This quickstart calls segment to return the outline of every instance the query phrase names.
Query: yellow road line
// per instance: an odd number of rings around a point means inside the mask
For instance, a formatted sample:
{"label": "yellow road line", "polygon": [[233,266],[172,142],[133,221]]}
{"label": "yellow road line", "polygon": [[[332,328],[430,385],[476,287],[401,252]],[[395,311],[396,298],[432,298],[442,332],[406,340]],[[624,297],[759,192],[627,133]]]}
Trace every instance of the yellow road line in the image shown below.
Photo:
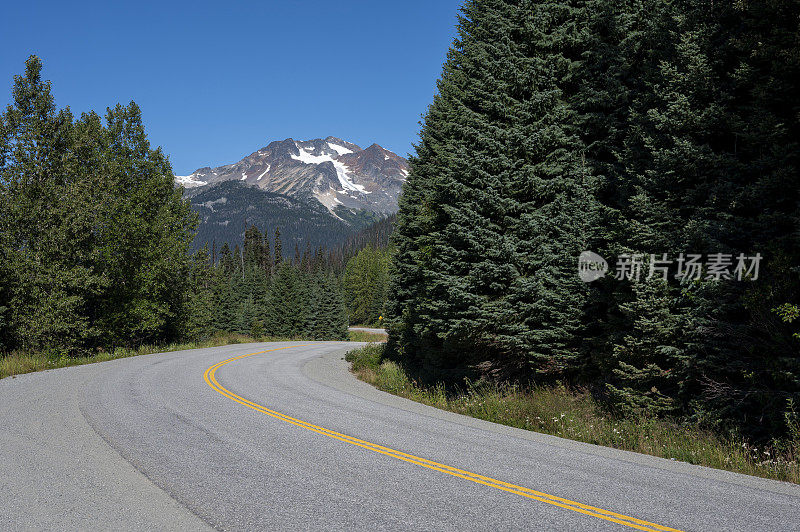
{"label": "yellow road line", "polygon": [[208,368],[204,375],[205,381],[217,392],[243,405],[275,418],[340,441],[354,445],[416,465],[434,470],[538,501],[640,530],[667,532],[680,532],[679,530],[566,499],[449,466],[343,434],[285,415],[243,398],[220,385],[215,377],[215,372],[224,365],[244,358],[273,351],[307,346],[295,345],[266,350],[230,358]]}

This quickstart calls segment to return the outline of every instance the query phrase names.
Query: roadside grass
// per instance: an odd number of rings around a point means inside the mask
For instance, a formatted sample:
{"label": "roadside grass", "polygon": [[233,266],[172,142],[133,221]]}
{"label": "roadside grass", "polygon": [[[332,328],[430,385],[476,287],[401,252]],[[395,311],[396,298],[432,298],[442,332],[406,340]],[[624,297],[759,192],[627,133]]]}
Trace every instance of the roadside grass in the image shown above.
{"label": "roadside grass", "polygon": [[51,369],[94,363],[140,355],[203,348],[216,347],[233,344],[261,342],[298,340],[297,338],[255,337],[234,333],[218,333],[207,339],[196,342],[176,343],[165,345],[143,345],[136,348],[117,348],[107,351],[103,350],[91,355],[73,357],[69,356],[53,357],[44,354],[15,351],[0,357],[0,378],[11,377],[22,374]]}
{"label": "roadside grass", "polygon": [[386,334],[374,333],[365,331],[355,330],[349,330],[348,335],[349,341],[358,342],[382,342],[386,341],[388,337]]}
{"label": "roadside grass", "polygon": [[699,427],[653,418],[626,419],[609,415],[586,390],[561,386],[546,387],[493,384],[474,385],[468,383],[465,387],[448,389],[443,385],[423,386],[411,379],[401,367],[394,362],[382,359],[384,345],[372,344],[350,352],[345,357],[358,378],[384,391],[438,408],[497,423],[593,444],[616,448],[729,471],[800,484],[800,438],[792,442],[775,442],[771,445],[755,447],[742,440],[726,439]]}

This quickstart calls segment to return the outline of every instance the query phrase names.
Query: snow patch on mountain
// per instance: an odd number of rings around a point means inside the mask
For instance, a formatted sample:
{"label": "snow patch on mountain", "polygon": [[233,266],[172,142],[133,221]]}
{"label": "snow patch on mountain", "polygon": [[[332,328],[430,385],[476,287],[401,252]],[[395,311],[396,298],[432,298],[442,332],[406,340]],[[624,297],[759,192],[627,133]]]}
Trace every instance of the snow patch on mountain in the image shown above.
{"label": "snow patch on mountain", "polygon": [[397,211],[397,200],[409,166],[405,159],[374,143],[365,149],[354,143],[332,136],[303,141],[290,138],[273,141],[235,163],[212,168],[207,166],[199,168],[189,175],[176,177],[176,186],[184,186],[186,195],[192,197],[211,187],[232,181],[300,200],[316,199],[334,215],[342,208],[354,211],[364,210],[385,214]]}
{"label": "snow patch on mountain", "polygon": [[353,151],[345,147],[331,142],[327,142],[328,146],[335,151],[340,155],[354,153]]}
{"label": "snow patch on mountain", "polygon": [[175,176],[175,180],[177,184],[187,188],[197,187],[206,185],[206,183],[202,181],[195,178],[196,174],[193,173],[187,176]]}
{"label": "snow patch on mountain", "polygon": [[324,162],[333,161],[332,157],[325,154],[317,156],[310,153],[295,143],[299,151],[299,155],[290,154],[290,157],[295,160],[297,160],[306,164],[319,164]]}
{"label": "snow patch on mountain", "polygon": [[[349,175],[347,166],[343,163],[326,154],[320,155],[314,155],[310,153],[296,143],[295,144],[299,151],[299,155],[290,154],[291,158],[307,164],[319,164],[325,162],[331,162],[336,170],[337,177],[344,190],[358,192],[365,194],[370,193],[362,186],[353,182]],[[328,143],[329,147],[332,144]]]}

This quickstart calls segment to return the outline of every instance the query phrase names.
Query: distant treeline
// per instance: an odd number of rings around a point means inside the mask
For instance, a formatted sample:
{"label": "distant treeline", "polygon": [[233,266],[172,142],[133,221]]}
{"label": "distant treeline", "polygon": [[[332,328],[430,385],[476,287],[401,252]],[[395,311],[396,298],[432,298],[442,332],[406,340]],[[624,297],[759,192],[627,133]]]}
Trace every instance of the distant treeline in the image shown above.
{"label": "distant treeline", "polygon": [[338,278],[330,269],[322,252],[298,254],[293,261],[283,257],[280,229],[276,230],[273,247],[254,225],[246,230],[242,248],[237,244],[232,252],[225,242],[215,263],[205,247],[195,255],[190,294],[188,334],[191,338],[205,338],[217,331],[237,332],[258,337],[263,335],[328,340],[346,340],[348,321],[347,312]]}
{"label": "distant treeline", "polygon": [[[797,38],[800,4],[792,0],[728,2],[646,0],[642,2],[468,0],[427,116],[400,203],[388,307],[393,355],[424,378],[458,380],[465,375],[540,382],[567,381],[587,386],[618,413],[667,415],[764,438],[800,435],[800,341],[797,323],[800,286],[800,42]],[[587,284],[578,277],[578,256],[588,249],[609,260],[610,273]],[[686,275],[689,253],[703,256],[698,274]]]}
{"label": "distant treeline", "polygon": [[[257,332],[285,336],[287,329],[280,324],[290,320],[288,316],[305,316],[309,323],[300,329],[299,321],[292,329],[295,335],[314,335],[312,323],[323,321],[339,323],[340,316],[331,309],[320,309],[317,295],[345,305],[344,323],[379,326],[381,322],[387,296],[389,256],[388,241],[394,217],[390,217],[358,232],[344,244],[329,251],[322,248],[312,250],[309,245],[302,253],[297,245],[289,256],[284,255],[281,229],[277,228],[272,236],[252,225],[246,230],[242,247],[236,244],[232,251],[226,241],[218,252],[214,241],[209,255],[208,245],[198,252],[192,278],[198,280],[194,287],[197,322],[192,327],[192,336],[200,338],[219,330],[249,334]],[[279,304],[272,293],[278,286],[289,294]],[[316,311],[328,313],[322,318],[314,318]],[[287,306],[286,300],[294,302]]]}

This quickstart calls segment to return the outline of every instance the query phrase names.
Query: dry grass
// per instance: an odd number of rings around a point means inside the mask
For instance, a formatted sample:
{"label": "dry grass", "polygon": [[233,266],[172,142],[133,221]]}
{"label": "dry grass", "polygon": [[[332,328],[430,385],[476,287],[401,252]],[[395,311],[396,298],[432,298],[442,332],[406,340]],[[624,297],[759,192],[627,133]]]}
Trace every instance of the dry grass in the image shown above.
{"label": "dry grass", "polygon": [[563,387],[521,387],[510,385],[468,385],[461,389],[446,389],[444,385],[423,387],[411,380],[401,367],[390,361],[382,360],[383,345],[374,344],[349,353],[346,357],[358,377],[384,391],[442,409],[498,423],[593,444],[616,448],[709,467],[800,484],[800,441],[775,443],[769,446],[755,447],[743,441],[725,439],[698,427],[654,418],[622,419],[609,415],[585,390]]}
{"label": "dry grass", "polygon": [[388,337],[386,334],[374,333],[365,331],[355,330],[349,330],[348,335],[349,341],[358,342],[385,342]]}
{"label": "dry grass", "polygon": [[165,345],[144,345],[137,348],[118,348],[108,351],[100,351],[95,354],[88,356],[54,358],[38,353],[30,353],[15,351],[0,358],[0,378],[38,371],[87,364],[140,355],[201,348],[215,347],[232,344],[273,341],[290,340],[294,339],[264,337],[258,338],[232,333],[219,333],[208,339],[200,342],[177,343]]}

